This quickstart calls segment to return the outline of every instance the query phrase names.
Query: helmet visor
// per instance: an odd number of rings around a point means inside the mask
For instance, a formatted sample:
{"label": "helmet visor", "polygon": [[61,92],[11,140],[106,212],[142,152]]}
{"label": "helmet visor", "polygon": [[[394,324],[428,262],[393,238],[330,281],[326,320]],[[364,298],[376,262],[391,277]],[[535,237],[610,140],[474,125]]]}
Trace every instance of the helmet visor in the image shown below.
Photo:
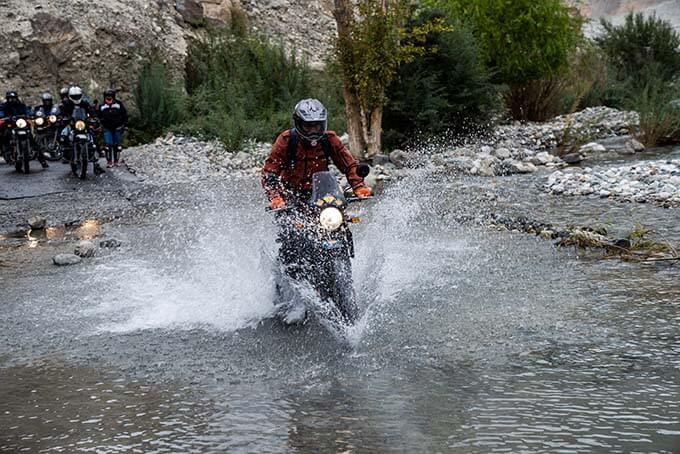
{"label": "helmet visor", "polygon": [[82,98],[82,94],[75,94],[73,95],[69,95],[69,98],[74,101],[80,101]]}

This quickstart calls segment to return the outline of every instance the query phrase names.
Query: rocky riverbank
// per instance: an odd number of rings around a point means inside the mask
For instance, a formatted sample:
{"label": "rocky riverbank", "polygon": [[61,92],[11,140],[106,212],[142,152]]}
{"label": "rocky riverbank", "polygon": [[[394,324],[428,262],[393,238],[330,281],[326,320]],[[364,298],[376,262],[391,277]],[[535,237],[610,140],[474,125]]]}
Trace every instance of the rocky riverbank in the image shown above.
{"label": "rocky riverbank", "polygon": [[572,171],[556,171],[549,176],[544,188],[552,194],[572,196],[597,196],[605,198],[612,198],[626,202],[653,203],[668,207],[680,205],[680,159],[673,160],[660,160],[640,162],[630,165],[606,168],[602,167],[570,169]]}
{"label": "rocky riverbank", "polygon": [[[627,144],[621,150],[637,152],[644,149],[629,134],[638,127],[639,119],[637,113],[602,107],[593,107],[573,114],[560,116],[548,122],[542,123],[524,123],[516,122],[496,127],[490,134],[463,146],[434,150],[429,157],[434,165],[441,167],[450,171],[473,175],[488,176],[495,176],[536,172],[540,168],[559,168],[579,163],[600,149],[596,141],[606,141],[622,137]],[[559,156],[559,151],[568,151]]]}

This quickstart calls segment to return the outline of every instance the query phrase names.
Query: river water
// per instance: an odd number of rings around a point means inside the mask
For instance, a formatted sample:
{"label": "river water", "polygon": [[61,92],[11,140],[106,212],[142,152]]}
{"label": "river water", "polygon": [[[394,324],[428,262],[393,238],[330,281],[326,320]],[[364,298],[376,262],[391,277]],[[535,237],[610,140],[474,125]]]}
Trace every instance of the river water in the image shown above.
{"label": "river water", "polygon": [[363,315],[355,327],[339,332],[313,321],[301,327],[284,327],[272,320],[274,231],[255,180],[227,180],[196,187],[165,188],[157,193],[160,208],[139,219],[115,221],[102,226],[105,236],[120,238],[124,246],[77,266],[22,273],[3,269],[0,327],[0,449],[4,452],[546,452],[554,453],[633,452],[680,453],[680,283],[677,266],[632,264],[553,247],[551,243],[528,235],[493,231],[477,222],[485,213],[521,214],[540,221],[607,224],[624,230],[637,222],[653,225],[660,235],[680,242],[678,211],[595,199],[570,199],[542,194],[534,188],[545,175],[493,179],[455,178],[423,170],[389,187],[380,197],[354,210],[364,219],[355,229],[354,281]]}

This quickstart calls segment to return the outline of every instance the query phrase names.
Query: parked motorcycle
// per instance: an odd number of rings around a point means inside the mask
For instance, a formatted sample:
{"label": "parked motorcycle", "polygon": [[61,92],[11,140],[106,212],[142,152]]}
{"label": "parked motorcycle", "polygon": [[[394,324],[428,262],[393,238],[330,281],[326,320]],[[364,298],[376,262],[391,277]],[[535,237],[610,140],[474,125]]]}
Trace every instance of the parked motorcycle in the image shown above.
{"label": "parked motorcycle", "polygon": [[[350,224],[360,222],[358,218],[348,216],[346,212],[349,203],[365,200],[365,198],[345,197],[332,173],[326,171],[314,173],[312,195],[308,201],[302,201],[296,206],[276,210],[280,227],[279,241],[281,245],[279,253],[280,270],[291,280],[301,282],[307,282],[315,291],[326,306],[324,311],[328,317],[343,324],[352,324],[358,317],[358,310],[355,298],[352,275],[351,260],[354,256],[354,246]],[[286,324],[304,322],[310,312],[315,312],[313,308],[305,307],[301,312],[298,301],[287,301],[284,295],[285,280],[280,275],[276,286],[279,298],[277,305],[277,314]],[[368,175],[368,166],[361,166],[358,170],[361,177]]]}
{"label": "parked motorcycle", "polygon": [[71,133],[72,137],[71,142],[72,146],[72,150],[70,162],[72,172],[77,175],[82,179],[86,179],[87,175],[88,162],[93,162],[93,173],[96,175],[102,173],[102,169],[98,165],[97,160],[96,147],[93,140],[93,132],[97,129],[99,124],[98,119],[94,116],[88,116],[86,112],[83,108],[78,106],[74,110],[72,117],[72,129]]}
{"label": "parked motorcycle", "polygon": [[36,142],[41,153],[48,159],[52,161],[59,161],[63,156],[63,152],[60,140],[60,131],[59,108],[53,107],[51,111],[46,113],[42,110],[38,110],[34,121]]}

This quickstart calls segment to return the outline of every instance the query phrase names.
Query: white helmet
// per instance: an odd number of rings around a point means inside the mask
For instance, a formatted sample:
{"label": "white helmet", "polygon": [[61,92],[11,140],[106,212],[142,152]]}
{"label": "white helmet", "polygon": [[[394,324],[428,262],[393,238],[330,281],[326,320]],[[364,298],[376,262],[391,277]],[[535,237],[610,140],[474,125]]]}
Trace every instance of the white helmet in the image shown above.
{"label": "white helmet", "polygon": [[83,97],[83,93],[81,88],[77,86],[73,86],[69,88],[68,94],[69,98],[74,104],[79,105]]}

